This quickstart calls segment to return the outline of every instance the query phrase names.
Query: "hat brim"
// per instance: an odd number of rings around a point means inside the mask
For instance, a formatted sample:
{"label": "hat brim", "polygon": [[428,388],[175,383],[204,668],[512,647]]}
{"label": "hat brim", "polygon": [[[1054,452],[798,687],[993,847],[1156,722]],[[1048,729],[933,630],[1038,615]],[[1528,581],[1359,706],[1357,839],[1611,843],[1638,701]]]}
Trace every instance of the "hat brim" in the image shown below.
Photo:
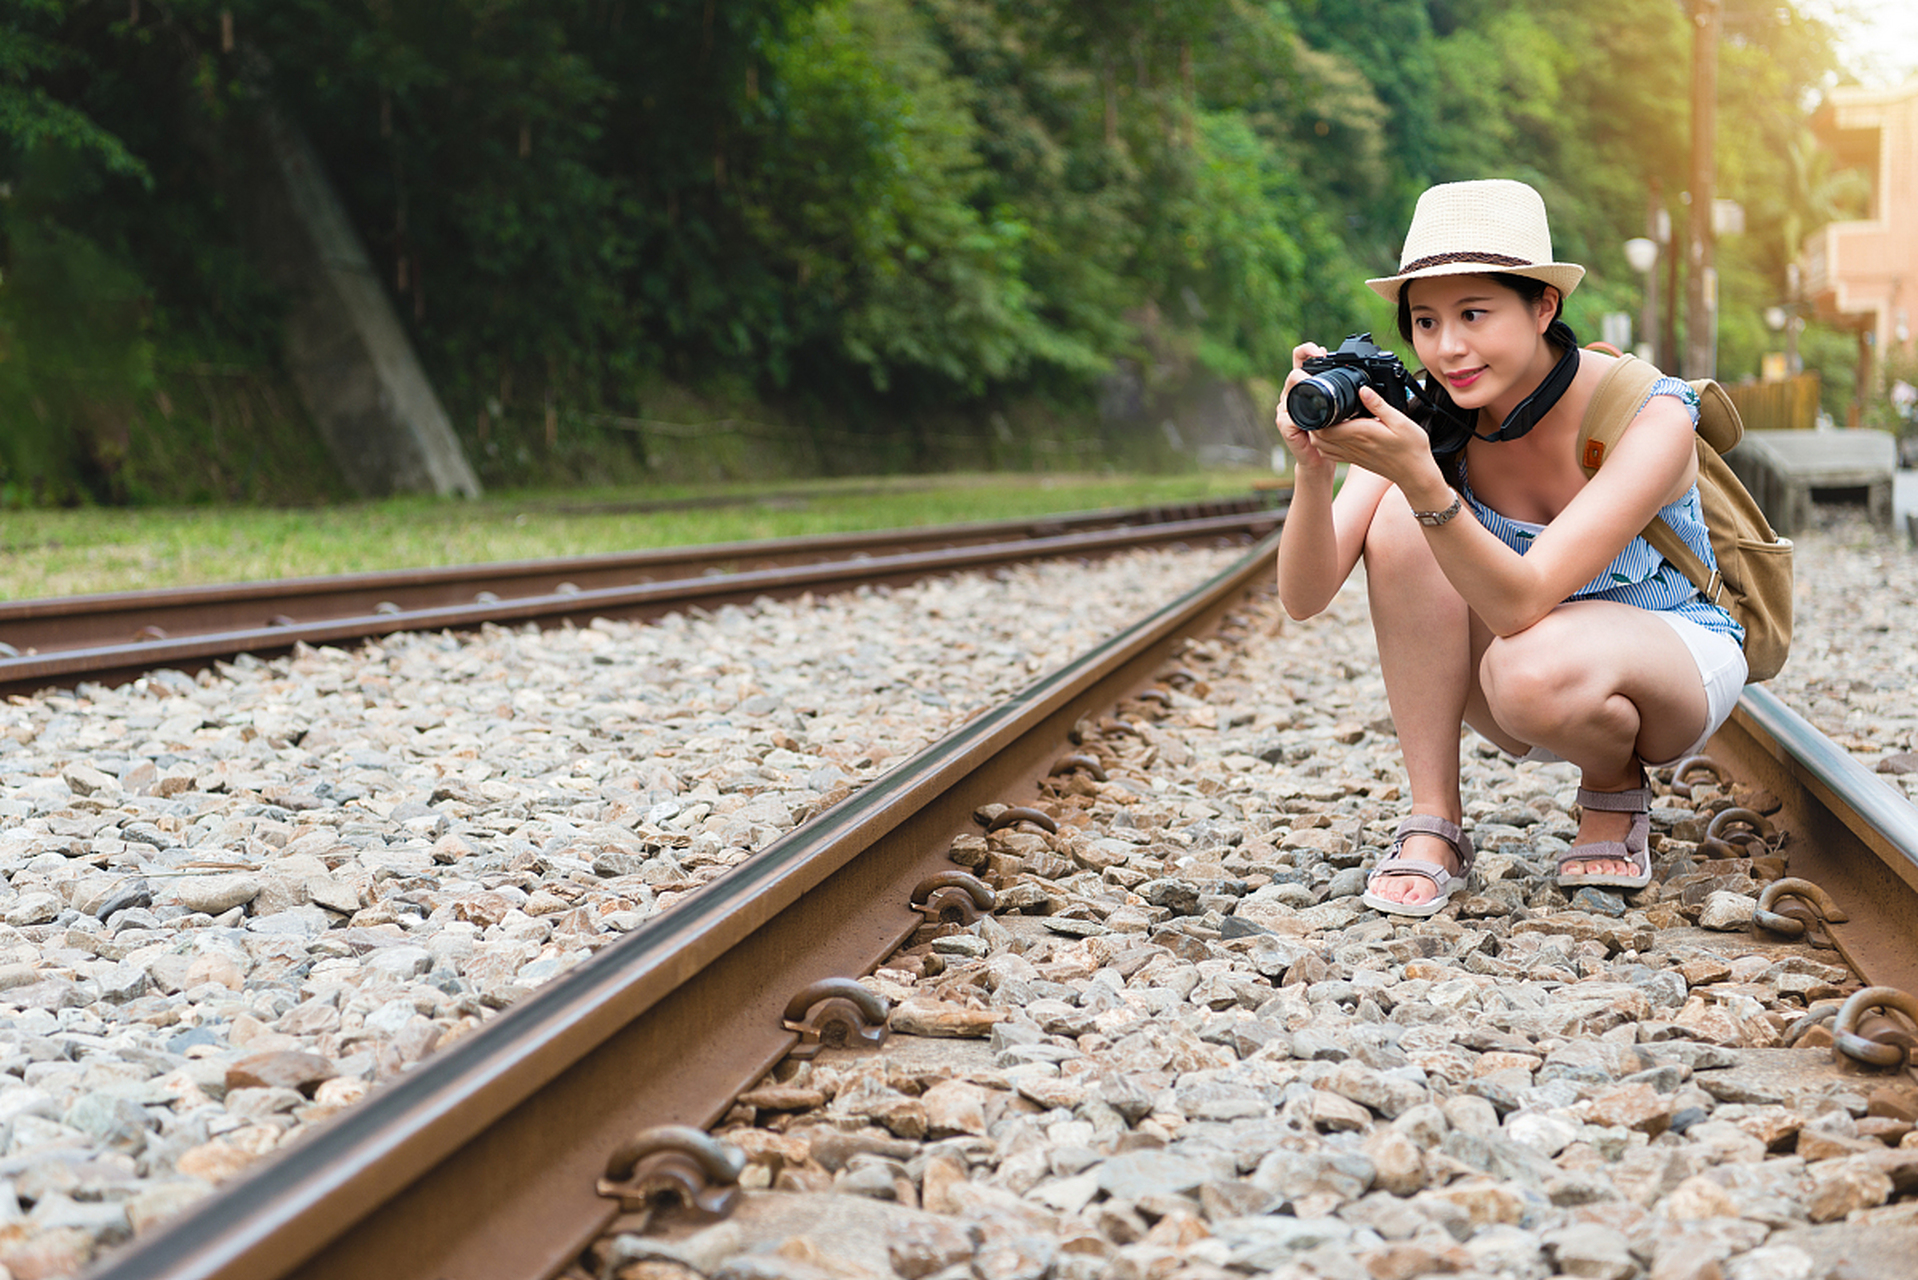
{"label": "hat brim", "polygon": [[1366,280],[1367,285],[1388,302],[1397,303],[1404,284],[1413,279],[1460,275],[1517,275],[1540,280],[1557,288],[1562,298],[1569,297],[1585,275],[1585,268],[1577,264],[1555,262],[1531,266],[1506,266],[1481,262],[1461,261],[1441,264],[1396,276]]}

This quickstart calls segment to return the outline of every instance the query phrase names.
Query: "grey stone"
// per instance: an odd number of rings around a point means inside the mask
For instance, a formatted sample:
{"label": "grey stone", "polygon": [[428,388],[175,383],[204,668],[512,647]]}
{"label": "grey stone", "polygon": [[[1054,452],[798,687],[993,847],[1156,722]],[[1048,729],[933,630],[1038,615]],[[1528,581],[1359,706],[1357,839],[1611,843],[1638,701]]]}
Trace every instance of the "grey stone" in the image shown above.
{"label": "grey stone", "polygon": [[1137,1151],[1116,1156],[1099,1166],[1098,1181],[1100,1189],[1115,1199],[1136,1200],[1148,1195],[1194,1194],[1201,1184],[1218,1176],[1220,1171],[1210,1162],[1163,1151]]}
{"label": "grey stone", "polygon": [[1629,1280],[1639,1272],[1639,1266],[1631,1251],[1629,1239],[1622,1233],[1594,1223],[1578,1223],[1546,1232],[1542,1239],[1547,1253],[1553,1260],[1560,1274],[1594,1280]]}
{"label": "grey stone", "polygon": [[1729,932],[1742,930],[1749,927],[1757,906],[1757,898],[1718,889],[1708,895],[1701,909],[1699,923],[1702,928]]}
{"label": "grey stone", "polygon": [[217,916],[235,907],[243,906],[259,895],[262,885],[260,878],[250,874],[218,873],[220,874],[182,876],[164,881],[162,891],[165,896],[186,906],[189,910]]}

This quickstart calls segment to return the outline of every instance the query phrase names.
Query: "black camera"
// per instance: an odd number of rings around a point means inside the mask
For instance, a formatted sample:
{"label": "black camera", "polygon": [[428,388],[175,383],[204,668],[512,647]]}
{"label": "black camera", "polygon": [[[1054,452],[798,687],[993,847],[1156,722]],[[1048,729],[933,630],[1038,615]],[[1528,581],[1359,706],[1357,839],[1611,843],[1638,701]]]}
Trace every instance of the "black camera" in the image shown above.
{"label": "black camera", "polygon": [[1317,430],[1367,413],[1359,398],[1360,388],[1370,385],[1387,403],[1409,413],[1415,391],[1405,366],[1393,352],[1377,347],[1369,332],[1351,335],[1336,350],[1324,356],[1307,358],[1301,367],[1309,376],[1293,386],[1286,397],[1286,412],[1296,426],[1305,431]]}

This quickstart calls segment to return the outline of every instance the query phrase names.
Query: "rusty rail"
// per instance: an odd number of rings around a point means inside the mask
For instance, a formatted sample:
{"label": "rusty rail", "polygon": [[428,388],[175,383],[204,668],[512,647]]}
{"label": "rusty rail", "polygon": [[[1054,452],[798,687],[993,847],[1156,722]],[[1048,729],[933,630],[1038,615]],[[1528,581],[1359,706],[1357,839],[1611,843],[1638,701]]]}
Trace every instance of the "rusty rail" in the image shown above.
{"label": "rusty rail", "polygon": [[1062,514],[1045,517],[655,549],[599,555],[335,575],[0,602],[0,641],[22,654],[99,647],[150,638],[178,638],[210,632],[232,632],[365,616],[389,609],[416,611],[483,603],[482,592],[501,599],[530,598],[790,566],[1057,537],[1097,531],[1170,525],[1217,518],[1246,517],[1269,533],[1274,516],[1262,494],[1241,498]]}
{"label": "rusty rail", "polygon": [[468,597],[459,603],[371,610],[359,614],[155,638],[0,657],[0,693],[23,693],[50,686],[123,681],[160,667],[197,667],[244,653],[266,655],[289,651],[296,643],[338,645],[406,631],[476,628],[484,624],[585,624],[595,617],[648,618],[693,605],[709,607],[811,591],[838,590],[876,582],[904,583],[935,574],[1048,557],[1105,555],[1140,546],[1264,535],[1279,524],[1283,513],[1256,509],[1242,513],[1132,525],[886,555],[867,554],[730,573],[707,573],[591,589],[571,588],[505,598],[472,600],[471,580],[461,588]]}
{"label": "rusty rail", "polygon": [[1870,984],[1918,992],[1918,867],[1918,809],[1762,686],[1747,687],[1732,717],[1709,744],[1709,752],[1742,780],[1768,789],[1784,803],[1774,821],[1792,834],[1787,850],[1792,876],[1815,883],[1849,917],[1844,928],[1828,931],[1843,958]]}
{"label": "rusty rail", "polygon": [[481,1280],[551,1276],[620,1211],[594,1188],[609,1159],[636,1133],[661,1125],[706,1126],[795,1044],[784,1019],[791,996],[816,982],[866,973],[924,922],[912,895],[931,875],[952,869],[945,852],[982,802],[1030,793],[1047,773],[1072,725],[1146,683],[1181,638],[1205,630],[1273,572],[1274,535],[1215,578],[1071,665],[1041,680],[613,944],[537,993],[106,1265],[97,1280],[364,1280]]}

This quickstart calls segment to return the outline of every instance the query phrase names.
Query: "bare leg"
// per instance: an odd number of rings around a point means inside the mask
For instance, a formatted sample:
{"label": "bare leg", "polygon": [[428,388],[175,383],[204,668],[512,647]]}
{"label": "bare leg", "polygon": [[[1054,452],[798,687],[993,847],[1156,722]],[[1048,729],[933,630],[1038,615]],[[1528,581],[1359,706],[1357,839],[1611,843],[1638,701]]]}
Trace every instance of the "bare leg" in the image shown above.
{"label": "bare leg", "polygon": [[[1491,642],[1478,670],[1490,713],[1501,727],[1521,740],[1544,746],[1583,770],[1583,785],[1595,791],[1624,791],[1642,785],[1642,760],[1666,760],[1684,750],[1702,731],[1708,708],[1696,664],[1682,640],[1656,615],[1621,604],[1587,600],[1563,605],[1524,633]],[[1576,842],[1623,839],[1633,817],[1629,813],[1585,810]],[[1630,865],[1614,860],[1594,860],[1573,865],[1584,871],[1629,873]]]}
{"label": "bare leg", "polygon": [[[1406,501],[1394,489],[1380,503],[1368,531],[1364,551],[1370,609],[1388,701],[1407,770],[1412,811],[1461,823],[1459,734],[1468,701],[1474,697],[1470,612],[1437,565]],[[1460,869],[1454,849],[1436,836],[1415,833],[1407,838],[1399,856],[1440,866],[1455,875]],[[1429,900],[1435,892],[1432,882],[1413,875],[1386,875],[1373,882],[1371,892],[1389,901],[1413,903]]]}

